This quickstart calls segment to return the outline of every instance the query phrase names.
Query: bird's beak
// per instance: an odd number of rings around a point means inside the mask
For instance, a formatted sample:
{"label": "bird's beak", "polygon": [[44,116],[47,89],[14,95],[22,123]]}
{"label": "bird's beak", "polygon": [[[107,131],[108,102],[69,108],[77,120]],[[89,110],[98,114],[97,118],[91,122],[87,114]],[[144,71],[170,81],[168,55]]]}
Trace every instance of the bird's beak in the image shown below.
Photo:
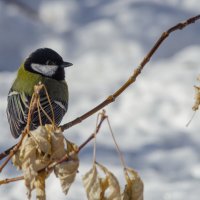
{"label": "bird's beak", "polygon": [[61,68],[62,66],[63,68],[72,66],[73,64],[68,62],[64,62],[61,64]]}

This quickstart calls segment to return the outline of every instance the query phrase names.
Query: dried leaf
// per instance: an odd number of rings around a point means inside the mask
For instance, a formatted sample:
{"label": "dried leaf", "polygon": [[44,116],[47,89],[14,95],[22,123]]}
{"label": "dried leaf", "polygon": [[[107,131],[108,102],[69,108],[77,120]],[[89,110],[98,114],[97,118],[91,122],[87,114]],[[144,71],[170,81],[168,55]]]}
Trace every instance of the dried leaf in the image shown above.
{"label": "dried leaf", "polygon": [[46,157],[47,154],[49,154],[50,148],[50,144],[48,140],[48,134],[45,128],[46,127],[39,127],[36,130],[31,132],[31,136],[26,136],[26,138],[24,139],[20,148],[13,158],[13,164],[23,171],[25,182],[25,184],[28,190],[27,194],[29,199],[31,198],[31,193],[33,189],[36,189],[36,195],[38,200],[45,200],[45,191],[41,192],[45,187],[43,183],[48,175],[47,173],[43,174],[38,174],[38,171],[42,169],[48,165],[49,161]]}
{"label": "dried leaf", "polygon": [[106,168],[102,165],[98,163],[99,168],[104,172],[106,176],[104,178],[100,178],[100,175],[99,175],[95,164],[92,169],[83,176],[82,180],[89,200],[120,200],[121,198],[120,191],[120,187],[118,181],[114,175]]}
{"label": "dried leaf", "polygon": [[122,197],[123,200],[143,200],[143,192],[144,186],[142,181],[140,177],[136,171],[130,168],[126,168],[125,171],[125,176],[127,184],[126,184]]}
{"label": "dried leaf", "polygon": [[83,184],[85,188],[88,200],[98,200],[102,199],[101,196],[101,195],[103,191],[101,186],[101,182],[99,177],[98,176],[97,170],[95,164],[92,169],[91,169],[83,176],[82,181],[83,179]]}
{"label": "dried leaf", "polygon": [[49,139],[51,143],[51,159],[53,160],[57,160],[63,157],[66,153],[66,151],[64,141],[65,140],[62,133],[60,129],[55,130],[55,131],[53,130],[51,125],[46,125],[47,130],[51,133],[49,137]]}
{"label": "dried leaf", "polygon": [[[32,190],[36,189],[36,194],[37,200],[46,200],[45,191],[45,180],[49,175],[52,171],[44,172],[44,171],[37,173],[42,169],[46,168],[49,164],[54,162],[60,159],[67,154],[71,155],[72,154],[70,162],[66,162],[56,165],[55,170],[56,176],[60,178],[62,188],[66,194],[69,188],[73,181],[74,181],[79,164],[78,156],[75,152],[75,150],[70,147],[70,150],[67,150],[65,144],[65,139],[60,129],[54,130],[52,125],[39,126],[35,131],[31,131],[30,135],[25,137],[19,149],[14,156],[12,160],[14,165],[19,169],[23,171],[26,186],[28,190],[28,196],[30,200]],[[71,146],[76,146],[69,142]]]}
{"label": "dried leaf", "polygon": [[79,160],[77,155],[75,152],[75,151],[77,148],[78,147],[74,144],[67,141],[68,146],[73,147],[70,149],[67,148],[67,153],[70,157],[70,160],[57,165],[56,166],[54,170],[54,171],[56,175],[60,180],[61,186],[64,193],[67,194],[69,189],[71,185],[74,181],[76,176],[79,165]]}
{"label": "dried leaf", "polygon": [[46,174],[47,176],[46,172],[42,172],[44,173],[39,173],[37,177],[35,179],[34,186],[36,189],[36,199],[39,200],[44,200],[46,199],[45,188],[45,184]]}
{"label": "dried leaf", "polygon": [[198,110],[200,103],[200,87],[194,86],[195,90],[195,103],[193,107],[192,108],[194,111]]}
{"label": "dried leaf", "polygon": [[[103,195],[105,200],[119,200],[121,199],[120,188],[119,183],[116,177],[105,167],[99,163],[96,164],[100,167],[100,168],[105,174],[106,176],[102,181],[104,188],[103,186],[104,195]],[[105,194],[106,191],[108,191],[106,195]]]}

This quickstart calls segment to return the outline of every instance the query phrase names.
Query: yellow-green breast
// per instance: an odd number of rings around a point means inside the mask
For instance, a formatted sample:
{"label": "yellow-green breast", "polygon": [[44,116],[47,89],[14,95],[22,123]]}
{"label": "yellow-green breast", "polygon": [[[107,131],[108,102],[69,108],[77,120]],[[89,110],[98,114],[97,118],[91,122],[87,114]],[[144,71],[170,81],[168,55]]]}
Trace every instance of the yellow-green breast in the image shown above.
{"label": "yellow-green breast", "polygon": [[52,100],[63,101],[68,101],[68,87],[66,81],[57,81],[57,80],[42,76],[42,75],[30,72],[24,69],[24,65],[22,64],[19,69],[18,72],[17,77],[14,82],[12,86],[12,90],[19,92],[23,92],[28,95],[31,96],[32,96],[34,89],[34,85],[38,84],[39,82],[43,83],[46,87],[49,95],[52,99]]}

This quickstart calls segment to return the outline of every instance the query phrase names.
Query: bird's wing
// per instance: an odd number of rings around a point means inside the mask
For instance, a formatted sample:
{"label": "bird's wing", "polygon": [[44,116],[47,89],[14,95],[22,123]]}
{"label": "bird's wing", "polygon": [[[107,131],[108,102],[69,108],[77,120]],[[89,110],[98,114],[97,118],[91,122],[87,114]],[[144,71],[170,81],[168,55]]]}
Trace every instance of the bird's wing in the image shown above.
{"label": "bird's wing", "polygon": [[[8,96],[8,101],[7,112],[8,120],[9,122],[12,135],[16,138],[21,134],[25,127],[27,123],[28,113],[30,100],[31,98],[30,96],[26,96],[24,93],[20,93],[15,91],[11,91]],[[30,127],[31,130],[36,129],[38,126],[47,124],[51,124],[51,120],[48,120],[50,119],[48,118],[53,119],[52,111],[51,107],[52,106],[55,119],[55,125],[59,125],[63,117],[67,111],[68,103],[66,102],[55,101],[51,101],[51,106],[50,105],[46,95],[41,95],[40,100],[40,104],[42,108],[39,109],[40,114],[38,114],[38,109],[35,109],[35,110],[32,116]],[[42,124],[40,124],[40,121],[39,116],[40,116]]]}
{"label": "bird's wing", "polygon": [[29,100],[24,93],[21,94],[15,91],[10,91],[8,98],[7,115],[10,126],[11,134],[12,132],[13,137],[18,138],[21,133],[24,129],[26,125],[28,113],[28,104]]}
{"label": "bird's wing", "polygon": [[[21,134],[25,127],[27,123],[29,105],[31,97],[27,96],[23,93],[15,92],[16,91],[11,91],[8,96],[8,101],[7,112],[8,120],[9,122],[12,135],[16,138]],[[53,108],[54,115],[55,119],[55,125],[59,125],[63,117],[67,111],[68,103],[66,102],[55,101],[51,101],[51,105],[50,105],[46,95],[40,97],[40,102],[42,109],[40,108],[39,110],[40,114],[38,114],[38,109],[35,109],[35,110],[32,116],[30,127],[31,130],[36,129],[38,126],[47,124],[51,124],[51,120],[48,119],[47,114],[52,120],[52,112],[51,106]],[[39,117],[40,115],[42,124],[40,124],[40,120]]]}
{"label": "bird's wing", "polygon": [[47,98],[46,95],[40,97],[40,102],[42,109],[41,108],[39,109],[40,113],[41,114],[38,114],[38,110],[35,110],[34,114],[33,115],[32,121],[32,125],[34,129],[41,125],[39,120],[39,116],[40,115],[42,123],[42,125],[49,124],[51,124],[51,122],[48,118],[47,115],[52,120],[53,118],[52,111],[51,107],[52,106],[55,119],[55,124],[58,125],[59,125],[62,119],[67,111],[68,104],[65,102],[55,101],[51,100],[51,106]]}

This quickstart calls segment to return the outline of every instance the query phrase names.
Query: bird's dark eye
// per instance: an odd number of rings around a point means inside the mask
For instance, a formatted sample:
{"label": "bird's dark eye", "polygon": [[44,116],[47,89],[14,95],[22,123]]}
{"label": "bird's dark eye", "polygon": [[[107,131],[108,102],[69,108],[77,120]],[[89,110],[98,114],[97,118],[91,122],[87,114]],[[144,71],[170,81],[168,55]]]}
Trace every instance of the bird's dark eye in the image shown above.
{"label": "bird's dark eye", "polygon": [[46,62],[46,65],[55,65],[55,63],[53,61],[49,60]]}

